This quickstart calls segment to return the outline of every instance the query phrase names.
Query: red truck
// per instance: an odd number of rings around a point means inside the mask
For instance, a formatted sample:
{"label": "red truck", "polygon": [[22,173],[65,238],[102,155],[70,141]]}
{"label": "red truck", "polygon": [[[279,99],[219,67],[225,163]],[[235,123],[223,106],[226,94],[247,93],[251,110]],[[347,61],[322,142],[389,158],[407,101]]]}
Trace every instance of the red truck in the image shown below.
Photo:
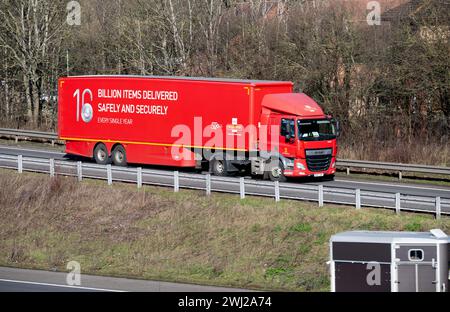
{"label": "red truck", "polygon": [[203,168],[207,166],[213,174],[223,176],[247,170],[253,175],[261,175],[272,180],[284,181],[288,177],[320,176],[333,177],[337,150],[338,123],[324,112],[314,100],[302,93],[293,93],[293,82],[177,77],[145,76],[77,76],[60,78],[58,85],[58,136],[66,142],[66,153],[94,158],[97,163],[106,164],[112,161],[115,165],[124,166],[128,163]]}

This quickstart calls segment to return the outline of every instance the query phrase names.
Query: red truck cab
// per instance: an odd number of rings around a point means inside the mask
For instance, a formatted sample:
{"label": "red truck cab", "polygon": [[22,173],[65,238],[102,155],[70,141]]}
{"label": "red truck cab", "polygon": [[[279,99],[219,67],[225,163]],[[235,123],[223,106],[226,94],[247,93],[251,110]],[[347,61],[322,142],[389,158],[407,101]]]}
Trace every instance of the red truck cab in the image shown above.
{"label": "red truck cab", "polygon": [[278,136],[278,147],[271,147],[271,150],[278,150],[281,160],[279,166],[273,165],[269,172],[269,177],[273,180],[285,180],[286,177],[303,177],[310,176],[321,177],[326,176],[332,178],[336,171],[335,164],[336,160],[337,148],[336,140],[338,135],[338,122],[327,115],[326,116],[320,107],[313,99],[302,93],[286,93],[284,94],[270,94],[265,96],[262,102],[262,111],[261,122],[270,126],[279,126],[279,133],[273,134]]}

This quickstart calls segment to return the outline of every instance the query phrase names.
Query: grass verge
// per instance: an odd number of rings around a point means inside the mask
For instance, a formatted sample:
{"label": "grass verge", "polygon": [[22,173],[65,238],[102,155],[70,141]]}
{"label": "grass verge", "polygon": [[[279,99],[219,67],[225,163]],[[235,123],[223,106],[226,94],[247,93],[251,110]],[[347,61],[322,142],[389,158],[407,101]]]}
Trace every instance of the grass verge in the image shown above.
{"label": "grass verge", "polygon": [[0,170],[0,265],[15,267],[65,271],[66,264],[73,260],[80,261],[82,273],[218,285],[271,290],[329,291],[328,256],[328,241],[331,235],[346,230],[405,230],[424,231],[438,227],[448,233],[450,229],[449,217],[437,221],[430,215],[403,213],[399,216],[390,211],[379,209],[364,209],[357,211],[351,207],[327,205],[321,209],[311,203],[286,200],[276,203],[272,199],[252,197],[240,201],[239,196],[215,193],[209,198],[199,191],[183,190],[175,194],[168,188],[145,187],[139,191],[131,184],[118,184],[108,187],[104,181],[88,180],[78,184],[74,178],[58,177],[52,179],[45,175],[30,173],[18,174],[14,171]]}
{"label": "grass verge", "polygon": [[361,171],[357,172],[353,170],[349,176],[344,171],[340,170],[336,173],[336,177],[344,179],[355,180],[367,181],[382,182],[392,182],[398,184],[410,184],[438,186],[450,187],[450,176],[438,175],[432,176],[426,176],[420,173],[403,173],[401,181],[398,177],[398,174],[385,172],[381,173],[372,171],[373,172]]}

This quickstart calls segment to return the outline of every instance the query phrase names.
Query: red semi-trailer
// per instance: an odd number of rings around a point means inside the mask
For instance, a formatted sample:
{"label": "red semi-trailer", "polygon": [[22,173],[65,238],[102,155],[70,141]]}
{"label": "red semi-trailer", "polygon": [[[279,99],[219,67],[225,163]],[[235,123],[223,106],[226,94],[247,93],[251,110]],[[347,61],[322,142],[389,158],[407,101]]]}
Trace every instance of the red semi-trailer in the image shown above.
{"label": "red semi-trailer", "polygon": [[115,164],[123,166],[129,163],[203,168],[206,164],[214,175],[224,175],[248,169],[254,175],[261,175],[272,180],[284,181],[286,177],[323,176],[333,177],[335,171],[337,124],[331,117],[326,115],[314,100],[302,93],[293,93],[293,82],[176,77],[142,76],[77,76],[60,78],[58,86],[58,136],[66,142],[66,153],[94,158],[97,163],[105,164],[111,161]]}

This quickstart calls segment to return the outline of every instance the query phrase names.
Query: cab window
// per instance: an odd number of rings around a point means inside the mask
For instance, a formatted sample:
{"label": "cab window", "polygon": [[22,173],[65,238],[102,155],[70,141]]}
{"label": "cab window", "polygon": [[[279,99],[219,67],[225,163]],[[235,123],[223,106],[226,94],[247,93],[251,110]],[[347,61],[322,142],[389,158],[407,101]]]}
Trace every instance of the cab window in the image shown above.
{"label": "cab window", "polygon": [[295,123],[294,119],[288,119],[282,118],[281,121],[280,135],[284,137],[285,137],[288,135],[292,138],[296,137],[295,136]]}
{"label": "cab window", "polygon": [[321,140],[328,140],[336,138],[336,131],[334,123],[327,119],[320,119],[318,120],[298,120],[298,134],[300,140],[308,141]]}

